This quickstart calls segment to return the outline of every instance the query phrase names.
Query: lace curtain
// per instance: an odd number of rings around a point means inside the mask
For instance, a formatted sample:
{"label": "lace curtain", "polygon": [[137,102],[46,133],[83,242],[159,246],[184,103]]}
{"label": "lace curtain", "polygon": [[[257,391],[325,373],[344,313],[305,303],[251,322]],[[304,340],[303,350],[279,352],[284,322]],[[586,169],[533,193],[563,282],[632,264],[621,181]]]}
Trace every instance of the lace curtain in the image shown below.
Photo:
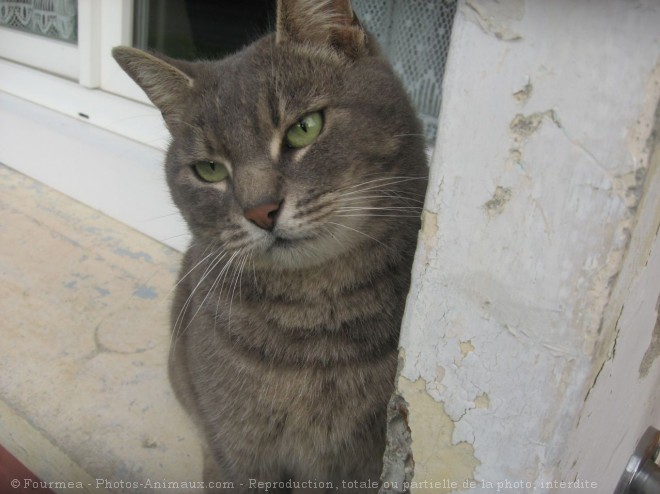
{"label": "lace curtain", "polygon": [[0,0],[0,26],[10,27],[56,39],[75,43],[77,39],[77,0]]}
{"label": "lace curtain", "polygon": [[426,137],[430,145],[434,144],[441,101],[441,87],[453,21],[456,9],[456,0],[353,0],[352,4],[360,20],[378,39],[380,44],[406,87],[424,125]]}

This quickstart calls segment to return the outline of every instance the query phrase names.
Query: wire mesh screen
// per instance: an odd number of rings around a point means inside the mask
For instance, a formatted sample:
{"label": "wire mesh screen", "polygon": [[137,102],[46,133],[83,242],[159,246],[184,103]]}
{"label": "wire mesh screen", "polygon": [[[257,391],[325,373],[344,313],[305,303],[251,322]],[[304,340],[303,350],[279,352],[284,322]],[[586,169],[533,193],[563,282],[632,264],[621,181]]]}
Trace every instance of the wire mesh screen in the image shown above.
{"label": "wire mesh screen", "polygon": [[456,9],[456,0],[353,0],[352,4],[360,20],[377,38],[383,50],[406,87],[423,123],[427,141],[431,146],[434,142],[437,129],[437,119],[440,111],[442,79],[450,40],[451,30]]}
{"label": "wire mesh screen", "polygon": [[77,39],[77,0],[0,0],[0,25],[25,31],[51,38],[75,43]]}

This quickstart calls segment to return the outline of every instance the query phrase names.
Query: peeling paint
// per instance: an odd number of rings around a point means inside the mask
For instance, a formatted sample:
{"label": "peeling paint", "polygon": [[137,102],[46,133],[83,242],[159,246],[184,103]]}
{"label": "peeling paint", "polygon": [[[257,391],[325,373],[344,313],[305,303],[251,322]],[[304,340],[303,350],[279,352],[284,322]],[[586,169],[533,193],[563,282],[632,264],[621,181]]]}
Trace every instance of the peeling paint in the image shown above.
{"label": "peeling paint", "polygon": [[[563,130],[561,123],[555,110],[551,109],[541,112],[537,112],[527,115],[519,113],[515,115],[510,124],[509,129],[513,138],[513,142],[509,152],[507,163],[507,167],[524,172],[526,166],[524,161],[523,150],[526,144],[526,141],[540,129],[545,119],[548,119],[558,128]],[[532,88],[531,82],[528,82],[522,89],[513,94],[519,102],[524,104],[531,94]],[[527,177],[529,181],[532,178]]]}
{"label": "peeling paint", "polygon": [[[653,330],[651,341],[640,364],[639,373],[640,378],[646,377],[653,364],[660,354],[660,295],[656,303],[656,323]],[[659,102],[654,115],[655,122],[647,140],[646,145],[649,150],[649,158],[655,168],[656,174],[660,163],[660,102]],[[660,101],[660,63],[655,68],[653,82],[658,100]],[[655,230],[655,235],[656,243],[660,230],[660,221],[656,221],[658,225]],[[640,193],[644,192],[639,188]],[[644,262],[648,263],[648,259]]]}
{"label": "peeling paint", "polygon": [[530,79],[528,77],[526,82],[522,88],[514,92],[513,95],[514,98],[518,103],[523,104],[527,102],[531,96],[533,90],[533,86]]}
{"label": "peeling paint", "polygon": [[[660,80],[660,65],[657,65],[652,76],[650,93],[656,100],[645,105],[643,110],[635,125],[636,132],[641,128],[646,129],[647,133],[643,146],[634,148],[639,154],[634,157],[637,167],[629,172],[613,179],[613,190],[623,201],[627,209],[627,214],[617,226],[617,240],[608,256],[607,265],[614,267],[610,270],[600,270],[597,279],[606,284],[607,290],[602,301],[604,306],[615,287],[614,284],[618,279],[624,255],[628,249],[631,241],[631,233],[635,230],[638,220],[638,209],[644,197],[648,195],[646,190],[649,182],[649,168],[657,170],[660,162],[660,86],[656,85]],[[593,368],[598,369],[593,374],[587,396],[595,385],[603,365],[613,358],[620,330],[619,325],[619,319],[623,310],[623,303],[616,321],[609,323],[608,328],[602,328],[608,323],[602,318],[597,334],[605,333],[606,337],[599,342],[594,342],[593,352],[597,357],[598,364]],[[631,140],[629,135],[628,142],[630,146]],[[654,111],[648,110],[650,106]],[[648,243],[652,244],[651,238]]]}
{"label": "peeling paint", "polygon": [[[401,339],[407,357],[398,388],[407,402],[415,463],[415,480],[451,478],[441,470],[463,453],[474,465],[465,476],[487,481],[509,475],[534,480],[558,478],[558,465],[577,420],[582,399],[602,361],[595,349],[600,343],[622,355],[625,349],[612,347],[613,323],[621,303],[612,304],[612,290],[622,286],[622,262],[639,254],[632,251],[628,239],[636,237],[638,214],[653,206],[648,192],[652,174],[643,155],[656,98],[644,103],[643,87],[657,60],[657,10],[642,13],[625,2],[602,2],[603,13],[577,4],[561,35],[553,31],[548,20],[565,18],[565,12],[554,2],[524,2],[525,15],[519,23],[496,17],[488,7],[504,9],[509,2],[469,0],[460,3],[446,75],[438,145],[434,155],[426,207],[440,229],[422,232]],[[521,36],[516,43],[499,42],[502,26]],[[640,118],[633,149],[627,141],[628,130]],[[447,461],[441,452],[459,444],[473,447],[461,453],[452,450]],[[652,321],[645,328],[644,344],[636,349],[640,359],[649,340]],[[610,365],[604,366],[599,386],[609,378]],[[652,383],[659,366],[655,363],[645,383]],[[638,359],[627,369],[637,378]],[[503,212],[494,222],[486,211]],[[629,57],[630,46],[643,46]],[[583,69],[596,62],[599,71]],[[592,50],[594,38],[600,49]]]}
{"label": "peeling paint", "polygon": [[462,358],[464,358],[472,352],[473,352],[475,348],[472,343],[472,342],[468,340],[460,343],[459,346],[461,352]]}
{"label": "peeling paint", "polygon": [[479,395],[474,401],[475,408],[480,409],[486,409],[490,407],[490,398],[488,394],[486,393],[482,393],[484,394]]}
{"label": "peeling paint", "polygon": [[614,180],[613,187],[620,197],[625,200],[627,206],[630,214],[634,214],[638,206],[643,194],[643,189],[647,172],[647,168],[644,166],[631,171],[631,172],[621,175]]}
{"label": "peeling paint", "polygon": [[[656,387],[659,367],[653,364],[660,353],[660,298],[654,299],[660,291],[658,284],[660,269],[658,250],[659,244],[660,212],[657,199],[660,181],[660,87],[651,89],[655,99],[646,103],[632,128],[637,132],[644,128],[645,137],[634,140],[634,170],[617,178],[614,188],[627,207],[625,219],[618,227],[625,236],[615,248],[625,250],[621,268],[607,281],[611,291],[608,313],[602,319],[599,334],[602,338],[594,364],[596,372],[587,391],[584,404],[568,447],[567,463],[575,459],[564,475],[569,476],[577,474],[603,478],[602,485],[615,485],[617,469],[611,475],[612,465],[624,465],[638,438],[639,427],[647,425],[649,418],[655,416],[658,406]],[[603,462],[600,454],[588,446],[590,439],[600,432],[604,438],[612,431],[617,431],[604,445],[604,451],[610,451],[608,462]],[[637,404],[631,409],[630,402]]]}
{"label": "peeling paint", "polygon": [[529,115],[517,114],[512,121],[510,125],[510,129],[514,135],[516,137],[522,140],[528,138],[539,129],[544,119],[548,118],[559,127],[561,127],[557,115],[553,109],[542,112],[537,112]]}
{"label": "peeling paint", "polygon": [[[647,83],[645,103],[642,111],[635,123],[628,131],[627,140],[628,147],[632,155],[635,156],[637,161],[641,163],[646,163],[650,160],[650,156],[654,149],[655,143],[659,138],[658,133],[660,130],[657,124],[658,115],[657,104],[660,100],[660,59],[651,72]],[[653,124],[655,119],[656,125]]]}
{"label": "peeling paint", "polygon": [[515,169],[520,171],[524,171],[525,165],[523,161],[523,157],[522,153],[520,149],[514,147],[509,150],[509,158],[507,162],[507,169]]}
{"label": "peeling paint", "polygon": [[421,229],[423,241],[429,251],[433,247],[438,231],[438,215],[427,210],[423,210],[422,215],[422,227]]}
{"label": "peeling paint", "polygon": [[436,367],[436,381],[437,383],[441,383],[444,378],[446,372],[445,368],[439,365],[437,366]]}
{"label": "peeling paint", "polygon": [[511,24],[522,19],[525,12],[525,4],[524,0],[508,0],[504,3],[497,0],[467,0],[466,4],[471,10],[466,12],[469,19],[479,25],[484,32],[493,36],[502,41],[514,41],[522,39],[522,36],[511,28]]}
{"label": "peeling paint", "polygon": [[511,189],[499,186],[497,186],[492,198],[483,205],[483,208],[488,216],[494,217],[502,213],[506,205],[512,197],[512,193]]}
{"label": "peeling paint", "polygon": [[381,488],[378,494],[404,494],[410,491],[407,487],[411,483],[414,472],[414,463],[411,446],[412,442],[410,429],[408,425],[408,405],[401,395],[394,393],[388,405],[387,418],[387,443],[383,460],[384,464],[381,480]]}
{"label": "peeling paint", "polygon": [[653,364],[660,354],[660,298],[659,296],[656,306],[656,314],[657,316],[656,323],[653,330],[651,341],[640,364],[639,371],[639,375],[640,379],[646,378]]}
{"label": "peeling paint", "polygon": [[[474,480],[474,474],[477,467],[480,463],[475,456],[473,446],[465,441],[454,444],[452,437],[456,424],[446,412],[442,403],[436,401],[427,393],[425,381],[420,378],[413,382],[400,375],[399,382],[399,389],[408,404],[408,423],[411,430],[412,442],[415,459],[415,470],[414,481],[418,483],[427,482],[439,485],[454,482],[461,486],[467,481]],[[449,488],[433,489],[434,493],[447,493],[456,490]],[[424,489],[417,489],[413,486],[410,490],[413,494],[417,492],[424,493]]]}

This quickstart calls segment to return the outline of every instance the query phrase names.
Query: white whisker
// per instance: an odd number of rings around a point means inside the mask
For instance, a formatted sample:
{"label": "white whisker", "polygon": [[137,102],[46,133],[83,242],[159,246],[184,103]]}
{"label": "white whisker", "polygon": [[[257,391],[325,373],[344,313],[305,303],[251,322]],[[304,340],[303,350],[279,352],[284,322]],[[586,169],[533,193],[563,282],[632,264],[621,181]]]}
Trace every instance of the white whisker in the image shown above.
{"label": "white whisker", "polygon": [[182,329],[184,315],[192,301],[192,298],[203,282],[218,264],[223,260],[226,255],[226,251],[222,251],[214,257],[198,282],[189,295],[186,301],[180,311],[173,325],[171,339],[171,345],[173,349],[176,345],[179,335],[180,330],[182,335],[190,325],[201,308],[203,301],[184,329]]}
{"label": "white whisker", "polygon": [[415,210],[421,210],[421,207],[409,206],[402,206],[398,207],[396,206],[374,207],[347,206],[345,207],[341,207],[336,210],[341,211],[352,211],[375,210],[404,210],[408,211]]}
{"label": "white whisker", "polygon": [[220,291],[218,295],[216,305],[214,319],[214,333],[217,326],[217,322],[219,318],[220,303],[222,300],[222,296],[223,288],[227,279],[231,267],[236,256],[240,254],[240,250],[232,255],[225,266],[224,265],[216,280],[217,286],[214,282],[213,294],[215,291],[216,287],[220,287]]}
{"label": "white whisker", "polygon": [[[366,185],[372,184],[377,182],[381,182],[391,180],[393,181],[393,184],[412,180],[426,180],[426,177],[422,176],[417,177],[403,176],[393,176],[389,177],[382,177],[368,181],[341,188],[336,191],[339,192],[356,188]],[[369,189],[362,189],[364,190],[370,190]]]}
{"label": "white whisker", "polygon": [[349,196],[354,194],[384,187],[412,181],[420,179],[421,178],[407,178],[389,182],[387,182],[384,184],[371,185],[371,186],[353,191],[348,192],[344,192],[339,195],[342,197]]}
{"label": "white whisker", "polygon": [[346,203],[372,199],[391,199],[398,200],[406,202],[415,202],[420,204],[424,204],[424,201],[416,199],[389,194],[385,194],[381,195],[377,195],[355,196],[341,199],[341,203]]}
{"label": "white whisker", "polygon": [[335,216],[342,217],[385,217],[408,218],[419,218],[419,215],[409,215],[395,214],[391,215],[381,214],[338,214]]}
{"label": "white whisker", "polygon": [[[242,257],[237,263],[234,269],[234,272],[230,281],[231,293],[229,306],[228,319],[228,327],[231,328],[231,322],[233,302],[234,297],[237,285],[239,282],[240,277],[239,276],[241,272],[242,266],[241,262],[245,260]],[[240,251],[237,252],[240,253]]]}
{"label": "white whisker", "polygon": [[390,247],[386,245],[377,239],[361,231],[343,224],[341,223],[333,222],[329,221],[326,223],[331,224],[333,224],[347,229],[355,232],[365,236],[385,247],[390,250]]}

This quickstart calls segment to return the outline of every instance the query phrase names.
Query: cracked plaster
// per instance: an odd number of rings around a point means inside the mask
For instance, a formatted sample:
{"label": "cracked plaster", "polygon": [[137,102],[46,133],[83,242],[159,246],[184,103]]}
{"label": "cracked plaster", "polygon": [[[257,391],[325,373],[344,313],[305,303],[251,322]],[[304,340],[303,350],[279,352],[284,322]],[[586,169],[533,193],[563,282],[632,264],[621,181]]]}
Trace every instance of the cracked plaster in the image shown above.
{"label": "cracked plaster", "polygon": [[[514,17],[495,19],[515,33],[516,43],[503,42],[512,36],[498,36],[484,19],[487,2],[461,2],[447,64],[438,142],[433,164],[401,342],[405,357],[398,388],[408,403],[416,480],[421,479],[420,461],[429,471],[444,461],[432,452],[422,460],[416,455],[434,429],[451,430],[450,445],[470,444],[476,480],[494,481],[511,478],[533,481],[552,478],[593,372],[597,371],[599,345],[613,333],[602,325],[636,224],[637,207],[645,193],[647,158],[639,152],[642,136],[648,135],[648,106],[643,97],[648,76],[658,60],[653,47],[630,54],[631,46],[657,47],[654,28],[660,20],[660,12],[648,1],[641,10],[623,2],[605,1],[597,12],[584,5],[571,3],[571,17],[564,15],[569,3],[522,2]],[[497,215],[482,214],[492,199]],[[564,26],[560,35],[550,27],[561,20]],[[419,406],[424,422],[413,421]],[[609,28],[611,21],[623,18],[615,30]],[[636,139],[628,137],[628,129],[638,129]],[[423,402],[410,402],[410,396],[423,396]],[[583,68],[601,66],[598,74]],[[631,154],[631,141],[638,149]]]}

